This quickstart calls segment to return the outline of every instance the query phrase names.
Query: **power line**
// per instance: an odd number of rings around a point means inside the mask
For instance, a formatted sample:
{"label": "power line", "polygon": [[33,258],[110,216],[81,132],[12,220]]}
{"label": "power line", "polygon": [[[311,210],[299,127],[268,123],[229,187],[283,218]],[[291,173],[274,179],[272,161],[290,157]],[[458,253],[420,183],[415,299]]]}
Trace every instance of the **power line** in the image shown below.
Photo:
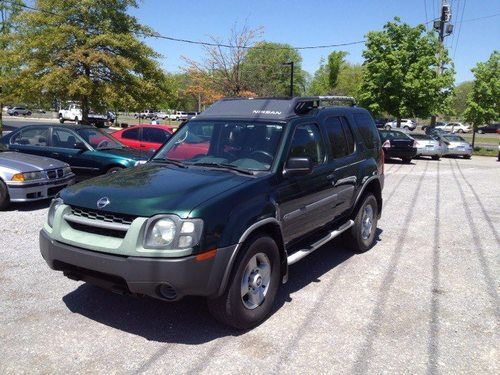
{"label": "power line", "polygon": [[454,50],[452,59],[454,60],[455,58],[456,52],[458,48],[459,41],[462,27],[462,23],[464,22],[463,18],[465,10],[467,0],[464,0],[463,8],[462,9],[461,20],[458,27],[457,39]]}

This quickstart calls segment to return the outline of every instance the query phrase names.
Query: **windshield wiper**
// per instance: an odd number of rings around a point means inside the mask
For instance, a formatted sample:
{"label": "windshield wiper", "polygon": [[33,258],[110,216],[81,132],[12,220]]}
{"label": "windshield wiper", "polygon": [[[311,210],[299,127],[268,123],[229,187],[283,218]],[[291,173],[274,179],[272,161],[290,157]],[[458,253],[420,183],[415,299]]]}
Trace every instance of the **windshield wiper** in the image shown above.
{"label": "windshield wiper", "polygon": [[150,161],[155,162],[168,164],[172,164],[177,166],[181,168],[188,168],[184,163],[178,160],[165,158],[166,159],[153,159]]}
{"label": "windshield wiper", "polygon": [[232,170],[240,173],[250,175],[254,175],[254,172],[250,170],[240,168],[230,164],[221,163],[205,162],[198,162],[190,164],[192,165],[199,166],[212,167],[226,169]]}

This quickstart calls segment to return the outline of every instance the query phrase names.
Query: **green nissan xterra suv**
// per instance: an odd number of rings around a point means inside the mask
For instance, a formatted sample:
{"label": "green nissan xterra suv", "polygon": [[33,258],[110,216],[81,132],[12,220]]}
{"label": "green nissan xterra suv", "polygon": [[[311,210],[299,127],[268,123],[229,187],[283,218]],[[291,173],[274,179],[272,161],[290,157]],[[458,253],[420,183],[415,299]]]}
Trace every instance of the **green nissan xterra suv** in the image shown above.
{"label": "green nissan xterra suv", "polygon": [[[245,99],[223,99],[183,125],[146,164],[116,173],[91,179],[63,190],[50,206],[47,222],[40,234],[41,254],[52,269],[63,271],[67,277],[92,283],[117,292],[173,301],[187,295],[207,296],[210,311],[219,320],[238,329],[249,329],[270,316],[279,285],[287,280],[288,267],[342,233],[355,252],[367,251],[374,243],[377,222],[382,210],[383,153],[376,127],[368,111],[343,103],[353,98],[341,97],[298,97],[291,99],[269,98]],[[322,106],[326,102],[343,105]]]}

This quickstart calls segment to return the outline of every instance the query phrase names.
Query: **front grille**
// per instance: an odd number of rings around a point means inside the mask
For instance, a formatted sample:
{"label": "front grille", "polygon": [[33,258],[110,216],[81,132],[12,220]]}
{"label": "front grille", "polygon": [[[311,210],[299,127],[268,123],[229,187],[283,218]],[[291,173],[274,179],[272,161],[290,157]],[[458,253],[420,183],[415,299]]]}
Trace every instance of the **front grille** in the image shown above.
{"label": "front grille", "polygon": [[72,206],[71,211],[72,215],[89,219],[121,224],[131,225],[133,221],[136,217],[129,215],[120,214],[104,212],[99,212],[83,208]]}
{"label": "front grille", "polygon": [[48,179],[52,179],[59,178],[63,177],[64,173],[63,169],[56,169],[52,170],[48,170],[47,172],[47,175]]}
{"label": "front grille", "polygon": [[68,221],[67,221],[70,226],[74,229],[80,231],[99,235],[118,238],[124,238],[126,234],[126,231],[116,230],[106,228],[102,228],[94,226]]}

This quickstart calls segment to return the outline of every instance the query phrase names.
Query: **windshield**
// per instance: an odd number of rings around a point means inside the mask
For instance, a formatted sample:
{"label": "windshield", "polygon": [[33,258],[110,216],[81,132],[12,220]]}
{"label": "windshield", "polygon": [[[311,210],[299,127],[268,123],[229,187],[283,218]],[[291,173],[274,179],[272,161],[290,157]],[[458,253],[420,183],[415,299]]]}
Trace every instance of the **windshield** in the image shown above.
{"label": "windshield", "polygon": [[109,135],[105,132],[99,129],[94,129],[86,128],[77,130],[78,135],[79,135],[89,144],[94,148],[99,150],[108,149],[118,149],[124,147],[121,143],[114,138]]}
{"label": "windshield", "polygon": [[452,142],[467,142],[462,137],[454,135],[450,135],[448,136],[444,136],[445,139]]}
{"label": "windshield", "polygon": [[396,131],[380,131],[380,136],[383,140],[402,139],[411,139],[408,135],[402,132]]}
{"label": "windshield", "polygon": [[233,167],[253,171],[264,171],[269,170],[273,162],[283,129],[283,124],[237,121],[192,121],[187,123],[179,129],[155,156],[153,160],[174,160],[181,161],[187,165],[213,165]]}
{"label": "windshield", "polygon": [[412,138],[416,139],[420,139],[431,140],[432,138],[430,136],[422,134],[412,134]]}

